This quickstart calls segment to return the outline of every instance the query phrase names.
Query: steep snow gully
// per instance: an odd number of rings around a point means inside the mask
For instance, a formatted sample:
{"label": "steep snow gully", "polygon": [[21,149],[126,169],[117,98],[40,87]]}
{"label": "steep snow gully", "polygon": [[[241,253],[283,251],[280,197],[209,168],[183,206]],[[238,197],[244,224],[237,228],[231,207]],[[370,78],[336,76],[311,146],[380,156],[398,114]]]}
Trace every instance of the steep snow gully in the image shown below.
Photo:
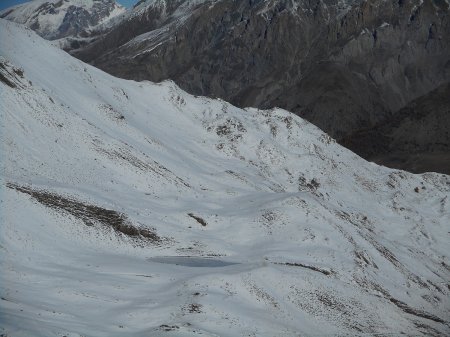
{"label": "steep snow gully", "polygon": [[450,253],[449,240],[450,208],[450,176],[435,174],[416,175],[377,166],[344,149],[313,125],[284,110],[239,109],[223,101],[189,95],[169,81],[158,84],[117,79],[70,56],[16,23],[0,20],[1,201],[0,244],[0,333],[4,336],[227,336],[421,335],[434,336],[450,334]]}

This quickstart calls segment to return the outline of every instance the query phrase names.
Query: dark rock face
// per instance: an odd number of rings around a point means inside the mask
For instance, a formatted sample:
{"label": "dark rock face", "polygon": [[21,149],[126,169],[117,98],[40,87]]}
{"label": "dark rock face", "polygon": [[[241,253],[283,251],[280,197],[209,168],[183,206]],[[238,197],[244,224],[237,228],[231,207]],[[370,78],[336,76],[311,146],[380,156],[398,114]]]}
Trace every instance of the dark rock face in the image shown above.
{"label": "dark rock face", "polygon": [[125,9],[117,4],[114,0],[95,0],[91,1],[67,0],[51,0],[41,3],[31,2],[0,12],[0,18],[4,18],[13,21],[24,24],[34,30],[43,37],[50,40],[54,40],[68,37],[70,38],[85,37],[89,35],[92,28],[112,17],[126,11]]}
{"label": "dark rock face", "polygon": [[[147,49],[147,42],[145,41],[141,44],[139,48],[132,48],[127,45],[129,41],[144,33],[156,32],[160,29],[173,26],[178,22],[174,15],[176,10],[183,6],[186,0],[173,0],[166,2],[163,0],[150,0],[151,5],[147,5],[144,0],[140,7],[139,2],[135,5],[134,10],[128,16],[124,16],[123,20],[110,27],[100,27],[90,33],[90,38],[96,39],[83,49],[73,48],[71,53],[75,56],[89,62],[101,57],[110,52],[117,55],[121,54],[123,49],[129,49],[129,57],[132,57],[132,53],[140,48]],[[135,78],[139,80],[148,80],[151,75],[147,74],[138,78],[136,76],[138,72],[134,67],[130,68],[130,76],[126,77],[127,67],[122,67],[122,76],[115,72],[114,75],[126,78]],[[162,35],[169,39],[172,31]],[[186,6],[188,13],[193,8]],[[128,62],[134,63],[133,59]],[[100,66],[99,68],[105,69]]]}
{"label": "dark rock face", "polygon": [[[165,5],[148,7],[130,20],[123,22],[85,49],[74,52],[75,55],[115,75],[129,79],[158,81],[169,78],[174,80],[184,89],[194,94],[221,97],[239,106],[256,106],[264,108],[279,106],[294,112],[311,121],[339,140],[360,129],[372,126],[382,121],[414,99],[427,93],[450,79],[450,45],[449,6],[445,1],[423,0],[385,1],[381,0],[347,1],[349,8],[345,11],[337,0],[319,1],[257,0],[243,1],[224,0],[220,1],[205,1],[191,7],[186,19],[173,14],[187,1],[170,1]],[[145,32],[152,32],[144,39],[132,39]]]}
{"label": "dark rock face", "polygon": [[342,142],[346,146],[368,159],[387,166],[406,169],[416,173],[421,173],[429,171],[435,171],[450,174],[450,82],[413,101],[396,113],[394,117],[374,127],[356,133]]}

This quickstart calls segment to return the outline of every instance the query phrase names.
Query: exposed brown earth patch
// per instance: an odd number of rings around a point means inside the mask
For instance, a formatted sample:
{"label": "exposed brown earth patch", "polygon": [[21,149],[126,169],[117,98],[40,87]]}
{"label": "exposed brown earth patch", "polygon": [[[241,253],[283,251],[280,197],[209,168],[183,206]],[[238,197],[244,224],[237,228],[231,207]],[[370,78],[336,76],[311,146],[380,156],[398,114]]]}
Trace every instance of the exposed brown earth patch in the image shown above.
{"label": "exposed brown earth patch", "polygon": [[60,211],[64,211],[81,220],[88,226],[99,225],[111,228],[117,233],[152,244],[160,244],[168,239],[158,236],[154,229],[146,228],[139,228],[132,224],[125,214],[112,210],[93,205],[71,198],[59,195],[48,191],[33,189],[29,187],[21,186],[11,183],[7,183],[7,187],[22,193],[27,194],[40,203],[50,208]]}

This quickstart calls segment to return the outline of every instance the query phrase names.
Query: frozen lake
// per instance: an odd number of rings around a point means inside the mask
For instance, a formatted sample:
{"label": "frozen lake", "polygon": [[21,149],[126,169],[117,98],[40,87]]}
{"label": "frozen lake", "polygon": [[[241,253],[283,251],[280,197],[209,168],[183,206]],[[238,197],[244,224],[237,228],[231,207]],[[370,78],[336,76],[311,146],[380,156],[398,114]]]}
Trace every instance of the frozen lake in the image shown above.
{"label": "frozen lake", "polygon": [[204,257],[179,256],[167,256],[165,257],[155,257],[147,259],[152,262],[167,264],[171,264],[176,265],[188,267],[213,268],[223,267],[233,265],[240,264],[236,262],[225,261],[217,259]]}

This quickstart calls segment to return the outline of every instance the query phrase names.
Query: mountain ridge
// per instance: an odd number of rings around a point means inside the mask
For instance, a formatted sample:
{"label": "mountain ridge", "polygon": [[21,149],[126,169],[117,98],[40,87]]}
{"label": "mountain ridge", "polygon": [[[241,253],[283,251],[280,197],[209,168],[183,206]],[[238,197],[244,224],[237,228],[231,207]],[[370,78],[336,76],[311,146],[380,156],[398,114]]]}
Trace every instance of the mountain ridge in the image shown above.
{"label": "mountain ridge", "polygon": [[[447,2],[428,0],[410,0],[398,2],[375,0],[338,3],[334,1],[260,1],[240,2],[222,1],[201,1],[182,19],[168,17],[168,21],[158,23],[152,18],[160,16],[158,8],[142,4],[136,16],[97,36],[92,43],[80,49],[70,51],[73,55],[114,75],[128,79],[160,81],[169,78],[192,94],[220,97],[240,107],[255,106],[260,108],[281,107],[293,112],[315,124],[340,142],[363,130],[388,121],[411,102],[450,81],[450,70],[449,7]],[[175,10],[181,2],[176,2],[171,10]],[[437,167],[439,172],[447,167]]]}
{"label": "mountain ridge", "polygon": [[[394,2],[379,0],[324,1],[260,0],[241,2],[226,0],[165,1],[161,0],[139,1],[132,9],[75,37],[68,37],[58,42],[60,47],[77,57],[116,76],[128,79],[160,81],[170,79],[192,94],[219,97],[241,107],[252,106],[265,109],[277,106],[291,111],[315,124],[342,144],[359,143],[372,147],[378,146],[379,140],[368,136],[376,134],[363,132],[382,124],[389,124],[410,104],[450,81],[449,1],[427,0],[409,0]],[[447,174],[449,168],[445,161],[431,160],[429,165],[412,151],[395,152],[392,146],[391,160],[370,156],[362,146],[354,146],[350,148],[367,159],[396,168],[417,172],[435,171]],[[431,141],[429,150],[437,153]]]}
{"label": "mountain ridge", "polygon": [[64,38],[80,38],[88,36],[90,30],[125,12],[125,8],[120,5],[114,0],[36,0],[17,5],[11,8],[0,11],[0,18],[4,18],[19,23],[23,24],[37,32],[41,36],[49,40],[56,40]]}
{"label": "mountain ridge", "polygon": [[[339,89],[340,81],[346,86],[346,79],[355,85],[360,85],[373,91],[376,86],[382,85],[386,71],[372,59],[367,60],[371,53],[378,53],[377,57],[388,57],[400,61],[405,58],[404,72],[413,82],[415,74],[407,75],[408,62],[418,62],[404,51],[405,38],[425,39],[412,52],[422,53],[422,43],[428,43],[430,56],[418,55],[414,57],[432,59],[433,48],[441,54],[449,47],[446,36],[442,35],[448,25],[446,21],[445,8],[439,9],[428,0],[420,4],[416,1],[406,1],[399,5],[382,1],[351,2],[351,6],[343,15],[331,5],[334,1],[309,6],[305,2],[277,1],[255,1],[247,4],[224,1],[200,1],[200,11],[190,13],[191,19],[173,29],[164,42],[140,41],[134,49],[128,44],[121,50],[121,41],[102,58],[88,55],[91,48],[100,53],[103,48],[97,48],[95,43],[74,54],[117,75],[139,80],[148,79],[155,81],[171,78],[193,93],[224,98],[240,106],[256,106],[263,107],[280,106],[305,116],[332,136],[339,138],[340,132],[314,120],[314,101],[310,109],[308,100],[302,99],[299,108],[294,101],[300,96],[309,96],[305,90],[311,86],[310,82],[320,80],[320,68],[311,71],[307,68],[316,67],[315,62],[337,76],[338,82],[326,77],[328,95]],[[353,115],[361,119],[380,118],[369,114],[365,105],[376,104],[383,106],[385,111],[377,111],[381,115],[396,111],[412,98],[402,98],[399,89],[395,88],[395,96],[391,97],[393,89],[379,92],[378,96],[363,98],[357,105],[361,111],[352,111]],[[271,88],[267,93],[269,97],[254,97],[249,86],[253,83],[257,85],[280,86],[277,76],[269,81],[267,75],[272,72],[283,78],[287,85],[278,89],[287,97],[277,98],[280,93],[271,98]],[[444,65],[448,58],[444,58],[433,70],[434,81],[429,73],[422,81],[431,81],[432,89],[449,77]],[[365,67],[358,58],[358,53],[362,54],[369,67],[375,69],[362,71],[355,66]],[[397,35],[401,44],[391,52],[389,44],[396,44],[388,35]],[[349,71],[368,78],[362,82],[344,73]],[[441,53],[433,44],[433,39],[440,38],[444,48]],[[306,45],[305,50],[289,51],[289,45]],[[131,24],[128,20],[115,29],[124,31]],[[295,91],[299,78],[301,83],[306,82],[306,88]],[[412,82],[407,89],[403,83],[397,82],[405,88],[403,95],[414,89]],[[431,24],[439,12],[444,22]],[[336,118],[328,114],[324,119],[338,124]],[[213,54],[221,52],[225,54],[216,61]],[[332,49],[327,51],[321,44],[330,43]],[[430,21],[430,33],[425,22],[418,24],[422,20]],[[394,64],[388,64],[390,71],[397,71]],[[263,38],[272,32],[273,37],[268,41]],[[418,88],[419,96],[429,91]],[[292,60],[294,53],[301,63]],[[348,69],[351,62],[357,62],[353,68]],[[331,26],[319,28],[328,21]],[[113,40],[116,33],[112,32],[108,34]],[[407,26],[409,37],[404,36]],[[244,75],[236,74],[237,68]],[[296,35],[301,37],[302,41],[297,41]],[[435,37],[427,42],[427,36]],[[383,48],[389,51],[383,56]],[[242,78],[232,82],[235,76]],[[151,6],[146,9],[151,11],[155,8]],[[267,48],[262,53],[258,48]],[[250,39],[256,39],[257,43],[252,43]],[[349,97],[356,103],[356,97]],[[294,7],[301,3],[304,7]],[[224,77],[219,82],[218,75]],[[308,57],[309,51],[315,54]],[[145,52],[147,44],[150,51]],[[200,82],[199,76],[205,77]],[[293,86],[293,91],[286,90]],[[282,64],[292,65],[288,68]],[[216,64],[220,59],[220,67]]]}

